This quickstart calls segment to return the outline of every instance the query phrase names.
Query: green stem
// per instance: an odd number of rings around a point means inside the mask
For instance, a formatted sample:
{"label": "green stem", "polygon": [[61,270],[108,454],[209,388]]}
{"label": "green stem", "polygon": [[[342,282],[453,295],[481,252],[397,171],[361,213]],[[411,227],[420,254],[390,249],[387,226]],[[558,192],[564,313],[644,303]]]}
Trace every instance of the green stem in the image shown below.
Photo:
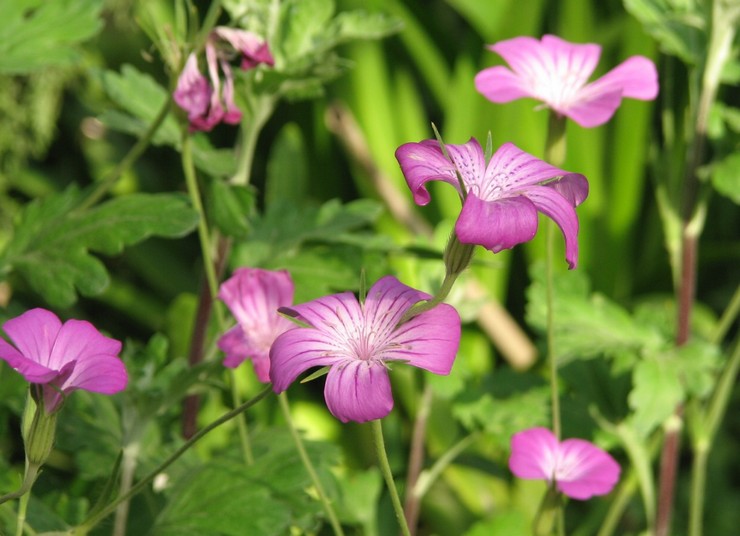
{"label": "green stem", "polygon": [[30,499],[30,491],[21,496],[18,507],[17,519],[16,530],[16,536],[22,536],[25,523],[28,503]]}
{"label": "green stem", "polygon": [[476,433],[472,433],[459,441],[443,454],[433,465],[429,470],[422,473],[417,483],[412,490],[412,495],[421,500],[442,473],[479,435]]}
{"label": "green stem", "polygon": [[398,523],[404,536],[410,536],[410,532],[408,527],[403,509],[393,477],[386,452],[382,429],[382,423],[380,419],[371,421],[374,443],[379,465],[387,486],[391,498]]}
{"label": "green stem", "polygon": [[[554,342],[554,252],[555,226],[554,222],[550,221],[547,228],[546,245],[546,328],[547,358],[549,365],[552,419],[553,432],[559,441],[561,437],[561,425],[558,380],[558,368]],[[566,154],[566,118],[551,110],[548,119],[548,129],[545,147],[545,160],[552,165],[562,167]]]}
{"label": "green stem", "polygon": [[261,131],[274,110],[276,102],[274,97],[257,97],[252,101],[250,113],[244,113],[241,125],[241,139],[237,156],[237,168],[235,173],[230,182],[235,185],[245,185],[249,184],[251,177],[252,165],[258,138]]}
{"label": "green stem", "polygon": [[637,472],[631,467],[626,477],[622,481],[617,491],[610,502],[609,508],[596,536],[612,536],[622,516],[637,488]]}
{"label": "green stem", "polygon": [[271,390],[272,385],[267,385],[258,395],[230,411],[200,430],[188,440],[161,464],[147,475],[126,493],[118,497],[104,508],[74,529],[71,534],[86,534],[116,509],[118,505],[134,496],[141,491],[159,474],[165,470],[197,442],[211,431],[237,416],[267,396]]}
{"label": "green stem", "polygon": [[281,409],[294,441],[303,464],[311,479],[331,525],[335,535],[340,536],[345,535],[337,516],[327,495],[321,483],[318,475],[309,457],[299,433],[295,427],[291,415],[287,394],[284,392],[278,395]]}
{"label": "green stem", "polygon": [[740,313],[740,285],[738,285],[734,294],[722,315],[711,337],[711,342],[715,344],[720,344],[726,335],[729,329]]}
{"label": "green stem", "polygon": [[196,176],[192,155],[191,140],[189,135],[184,133],[182,143],[182,163],[188,192],[194,208],[199,215],[198,232],[202,253],[204,268],[209,287],[219,329],[224,326],[224,318],[223,311],[215,300],[218,293],[218,280],[213,259],[214,255],[207,223]]}
{"label": "green stem", "polygon": [[157,115],[146,131],[113,170],[106,175],[106,176],[77,208],[76,211],[84,211],[97,203],[116,183],[119,179],[138,159],[149,145],[152,139],[168,115],[172,101],[172,97],[168,96],[162,106]]}
{"label": "green stem", "polygon": [[709,445],[707,441],[702,441],[701,444],[694,446],[694,455],[692,463],[691,491],[689,517],[689,536],[702,536],[703,528],[704,500],[704,494],[706,483],[706,470],[709,452]]}

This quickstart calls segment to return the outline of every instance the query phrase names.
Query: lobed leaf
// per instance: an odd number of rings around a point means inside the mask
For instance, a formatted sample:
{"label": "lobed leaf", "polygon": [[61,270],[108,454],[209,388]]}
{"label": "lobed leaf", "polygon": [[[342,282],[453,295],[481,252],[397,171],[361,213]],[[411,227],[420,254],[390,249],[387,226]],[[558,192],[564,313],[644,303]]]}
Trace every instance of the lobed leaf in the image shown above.
{"label": "lobed leaf", "polygon": [[92,255],[91,251],[111,255],[120,253],[125,246],[137,243],[151,236],[180,237],[191,231],[197,223],[197,214],[182,195],[174,194],[136,194],[114,199],[82,213],[72,211],[80,197],[74,188],[32,203],[26,207],[14,235],[0,259],[0,273],[16,270],[39,293],[53,306],[68,307],[76,301],[76,292],[87,296],[101,293],[108,286],[109,278],[103,263]]}

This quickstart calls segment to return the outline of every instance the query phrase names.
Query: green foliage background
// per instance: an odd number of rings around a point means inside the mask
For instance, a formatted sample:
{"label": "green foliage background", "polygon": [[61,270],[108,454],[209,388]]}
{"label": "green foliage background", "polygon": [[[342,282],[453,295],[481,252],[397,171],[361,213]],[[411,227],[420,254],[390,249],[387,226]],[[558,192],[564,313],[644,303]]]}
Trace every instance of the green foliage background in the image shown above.
{"label": "green foliage background", "polygon": [[[432,292],[444,277],[440,253],[460,207],[453,189],[433,185],[431,205],[415,208],[393,153],[400,144],[433,137],[432,122],[448,144],[491,136],[494,148],[509,140],[535,155],[543,155],[547,115],[528,99],[495,106],[476,93],[472,79],[480,69],[501,62],[484,45],[516,36],[551,33],[575,42],[597,42],[604,48],[596,76],[635,53],[654,59],[661,76],[661,95],[655,103],[626,100],[610,123],[592,130],[569,123],[566,168],[588,176],[590,196],[580,209],[580,255],[577,273],[557,269],[557,347],[561,363],[564,435],[594,438],[637,472],[638,491],[628,498],[617,534],[638,534],[646,525],[656,438],[678,402],[705,404],[727,357],[726,347],[711,337],[738,284],[740,253],[738,198],[740,120],[737,59],[726,64],[720,102],[712,111],[707,182],[713,185],[699,254],[695,343],[680,351],[673,349],[675,308],[670,254],[671,220],[661,214],[656,192],[664,177],[681,173],[690,126],[682,112],[691,100],[692,69],[706,44],[692,21],[702,7],[665,0],[494,0],[336,0],[293,1],[272,49],[284,69],[237,81],[247,118],[264,127],[255,142],[249,185],[226,182],[245,165],[231,147],[244,141],[236,128],[224,126],[193,136],[193,153],[209,224],[233,242],[226,270],[241,266],[290,269],[296,284],[296,302],[359,287],[362,270],[369,283],[392,271],[410,285]],[[145,151],[102,201],[95,196],[168,100],[186,34],[179,2],[119,0],[20,1],[0,5],[0,320],[39,305],[67,318],[85,318],[126,344],[125,358],[133,381],[125,394],[111,400],[75,393],[61,416],[57,448],[31,498],[28,519],[37,532],[65,530],[86,518],[121,448],[135,449],[133,475],[140,479],[181,442],[182,397],[197,392],[204,402],[197,422],[204,425],[231,406],[230,383],[247,399],[260,388],[247,364],[227,375],[212,348],[204,365],[189,369],[187,359],[203,277],[196,226],[199,217],[187,198],[180,158],[182,117],[171,109]],[[428,466],[471,433],[471,443],[432,484],[422,504],[422,534],[512,535],[526,532],[544,485],[512,480],[506,465],[510,435],[525,427],[549,424],[549,400],[542,363],[544,232],[532,244],[495,255],[480,250],[463,284],[475,280],[483,292],[473,299],[458,289],[448,298],[465,320],[461,349],[450,378],[436,378],[399,366],[393,372],[396,409],[385,421],[391,465],[402,482],[411,432],[425,382],[434,392],[426,446]],[[168,487],[148,490],[132,502],[127,534],[330,534],[273,398],[249,411],[257,464],[242,472],[237,429],[229,425],[212,434],[167,473]],[[290,389],[294,419],[311,441],[309,451],[338,506],[342,522],[364,534],[391,534],[395,524],[364,426],[339,424],[325,409],[320,380]],[[709,464],[706,534],[727,534],[738,524],[740,423],[735,392]],[[0,364],[0,485],[3,490],[15,487],[23,464],[19,422],[25,397],[22,379]],[[538,350],[534,361],[505,354],[478,320],[484,303],[502,304]],[[609,502],[569,505],[569,534],[596,534]],[[266,2],[228,0],[220,17],[260,30]],[[674,533],[684,535],[689,482],[680,479]],[[0,505],[0,533],[16,525],[12,505]],[[515,337],[502,326],[499,337]]]}

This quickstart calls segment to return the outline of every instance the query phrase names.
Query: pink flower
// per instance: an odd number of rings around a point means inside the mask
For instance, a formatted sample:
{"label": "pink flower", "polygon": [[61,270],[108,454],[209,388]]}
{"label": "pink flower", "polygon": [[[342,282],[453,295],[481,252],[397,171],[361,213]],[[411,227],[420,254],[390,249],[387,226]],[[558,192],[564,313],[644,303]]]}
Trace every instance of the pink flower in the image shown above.
{"label": "pink flower", "polygon": [[21,374],[29,383],[40,385],[45,412],[52,413],[58,408],[67,394],[78,389],[110,395],[121,391],[126,387],[128,379],[124,365],[118,356],[121,350],[121,342],[104,336],[87,321],[69,320],[62,324],[58,317],[50,311],[36,308],[4,323],[3,328],[15,347],[0,338],[0,357]]}
{"label": "pink flower", "polygon": [[[436,140],[405,144],[397,149],[396,156],[417,204],[425,205],[431,200],[425,184],[432,180],[441,180],[455,187],[463,200],[463,206],[455,226],[455,231],[461,243],[481,245],[495,253],[533,239],[538,228],[538,211],[552,218],[564,233],[566,249],[565,255],[570,268],[576,267],[578,255],[578,220],[574,207],[582,203],[588,195],[588,183],[584,176],[559,169],[544,162],[508,143],[500,147],[486,164],[484,153],[478,141],[472,137],[467,144],[459,145],[445,144],[446,149],[452,161],[445,157]],[[462,191],[456,173],[456,168],[460,173],[466,192]]]}
{"label": "pink flower", "polygon": [[271,366],[270,376],[276,392],[283,392],[302,373],[311,367],[330,366],[325,385],[325,399],[330,412],[343,422],[351,421],[362,422],[383,418],[394,407],[387,365],[394,362],[406,363],[444,376],[450,372],[458,348],[461,328],[459,315],[452,306],[441,304],[399,325],[404,314],[418,301],[430,299],[429,295],[402,284],[393,276],[380,278],[370,289],[363,304],[350,291],[328,296],[303,304],[281,309],[309,326],[288,330],[276,339],[270,352]]}
{"label": "pink flower", "polygon": [[[191,131],[209,131],[219,123],[238,124],[242,116],[234,100],[234,79],[232,69],[229,63],[231,53],[224,48],[219,41],[225,41],[241,55],[241,69],[248,70],[262,63],[273,65],[274,61],[267,44],[251,32],[223,27],[216,27],[207,39],[205,46],[206,61],[210,82],[201,73],[198,67],[197,57],[191,53],[179,78],[173,97],[178,106],[187,112]],[[222,91],[219,67],[224,77]]]}
{"label": "pink flower", "polygon": [[277,312],[280,307],[289,306],[293,303],[294,286],[288,271],[271,271],[253,268],[239,268],[233,273],[232,277],[222,284],[219,291],[219,298],[229,307],[238,324],[226,332],[218,341],[217,345],[226,355],[224,365],[233,369],[250,357],[259,381],[266,383],[270,381],[270,365],[269,354],[270,348],[278,335],[296,326]]}
{"label": "pink flower", "polygon": [[597,495],[609,494],[618,481],[621,469],[618,464],[609,454],[587,441],[579,439],[569,439],[559,442],[550,430],[542,427],[525,430],[514,434],[511,441],[511,456],[509,460],[509,468],[515,476],[524,479],[539,479],[554,483],[559,491],[574,499],[585,500]]}
{"label": "pink flower", "polygon": [[540,101],[561,115],[569,117],[583,127],[594,127],[608,122],[625,97],[643,100],[653,100],[658,94],[657,72],[653,62],[644,56],[633,56],[594,82],[586,83],[597,65],[601,52],[601,47],[595,44],[573,44],[552,35],[546,35],[540,40],[530,37],[519,37],[499,42],[488,47],[506,61],[511,69],[500,65],[484,69],[475,77],[475,85],[478,91],[494,103],[504,103],[524,97],[531,97]]}

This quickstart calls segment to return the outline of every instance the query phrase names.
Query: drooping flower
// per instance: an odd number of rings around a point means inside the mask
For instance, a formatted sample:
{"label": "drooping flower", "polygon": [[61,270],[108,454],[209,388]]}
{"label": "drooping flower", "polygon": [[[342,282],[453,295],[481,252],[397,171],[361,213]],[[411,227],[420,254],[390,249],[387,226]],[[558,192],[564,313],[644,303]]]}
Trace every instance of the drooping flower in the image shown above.
{"label": "drooping flower", "polygon": [[429,295],[404,285],[391,275],[377,281],[370,289],[363,304],[350,292],[326,296],[310,302],[281,309],[310,326],[291,329],[277,338],[270,351],[271,367],[270,375],[276,392],[282,392],[302,373],[312,367],[329,366],[324,392],[327,405],[332,414],[342,421],[364,422],[384,417],[392,410],[393,402],[387,366],[394,362],[406,363],[444,376],[450,372],[459,345],[460,333],[460,319],[455,309],[447,304],[441,304],[399,325],[405,313],[418,301],[430,299]]}
{"label": "drooping flower", "polygon": [[538,427],[515,433],[511,441],[511,456],[509,460],[509,468],[515,476],[524,479],[545,480],[554,484],[559,491],[574,499],[585,500],[594,496],[608,494],[614,487],[618,481],[621,469],[617,462],[606,452],[587,441],[580,439],[569,439],[559,442],[553,433],[547,428]]}
{"label": "drooping flower", "polygon": [[236,325],[225,333],[218,341],[217,345],[226,355],[224,366],[235,368],[248,358],[252,360],[256,375],[260,381],[266,383],[270,381],[270,368],[269,349],[278,336],[295,325],[277,312],[280,307],[290,306],[293,302],[294,284],[288,272],[284,270],[272,271],[254,268],[239,268],[220,287],[218,296],[229,308],[237,321]]}
{"label": "drooping flower", "polygon": [[[419,143],[407,143],[397,149],[396,156],[417,204],[425,205],[431,200],[425,184],[432,180],[441,180],[455,187],[463,200],[463,206],[455,226],[455,232],[461,243],[481,245],[495,253],[533,239],[538,228],[538,211],[554,220],[563,233],[565,240],[565,256],[570,268],[576,267],[578,255],[578,220],[574,207],[580,205],[588,195],[588,183],[583,175],[564,171],[534,157],[509,142],[501,146],[486,164],[483,150],[477,139],[472,138],[464,145],[445,144],[450,160],[445,156],[436,140],[426,140]],[[455,169],[460,173],[466,191],[461,188]]]}
{"label": "drooping flower", "polygon": [[40,385],[41,395],[39,402],[43,401],[45,412],[52,413],[59,407],[66,395],[78,389],[110,395],[125,389],[128,379],[125,366],[118,356],[121,350],[121,343],[103,335],[88,321],[70,320],[62,323],[54,313],[37,307],[5,322],[3,328],[13,345],[0,338],[0,357],[21,374],[29,383]]}
{"label": "drooping flower", "polygon": [[[205,45],[206,64],[210,81],[203,76],[199,70],[197,57],[191,53],[179,78],[173,97],[178,106],[187,112],[191,131],[209,131],[220,122],[235,124],[241,120],[242,115],[234,100],[234,76],[229,62],[236,51],[241,58],[240,69],[249,70],[260,64],[275,65],[267,44],[252,32],[224,27],[216,27],[209,36]],[[222,91],[219,70],[223,73],[224,78]]]}
{"label": "drooping flower", "polygon": [[488,48],[502,57],[510,67],[498,66],[483,69],[475,78],[475,85],[478,91],[494,103],[504,103],[524,97],[529,97],[539,100],[559,114],[570,118],[583,127],[594,127],[609,121],[625,97],[643,100],[653,100],[658,94],[658,78],[654,63],[644,56],[632,56],[594,82],[588,83],[601,55],[601,46],[594,44],[573,44],[552,35],[544,35],[541,40],[530,37],[518,37],[492,44]]}

